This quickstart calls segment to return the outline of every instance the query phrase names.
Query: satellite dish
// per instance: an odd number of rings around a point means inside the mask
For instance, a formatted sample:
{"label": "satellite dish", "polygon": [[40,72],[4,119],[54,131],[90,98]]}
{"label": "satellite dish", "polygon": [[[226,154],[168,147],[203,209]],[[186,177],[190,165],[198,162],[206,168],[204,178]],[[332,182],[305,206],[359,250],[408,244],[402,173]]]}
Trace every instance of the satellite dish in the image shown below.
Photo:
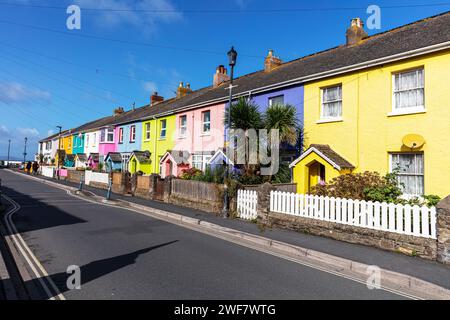
{"label": "satellite dish", "polygon": [[425,144],[425,140],[421,135],[415,134],[408,134],[410,135],[406,135],[403,139],[403,144],[407,147],[411,149],[417,149],[421,147]]}

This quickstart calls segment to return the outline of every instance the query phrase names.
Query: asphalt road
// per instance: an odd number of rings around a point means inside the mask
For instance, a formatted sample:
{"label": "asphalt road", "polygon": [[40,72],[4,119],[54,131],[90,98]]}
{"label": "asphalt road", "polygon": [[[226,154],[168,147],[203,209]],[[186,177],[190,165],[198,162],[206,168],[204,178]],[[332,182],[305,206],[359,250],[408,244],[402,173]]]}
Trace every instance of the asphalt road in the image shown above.
{"label": "asphalt road", "polygon": [[[175,225],[122,209],[93,204],[71,196],[66,192],[0,169],[4,193],[21,206],[13,217],[13,222],[27,244],[66,299],[262,299],[403,299],[403,297],[383,290],[369,290],[366,285],[247,248]],[[72,265],[81,267],[81,290],[68,290],[66,284],[67,268]]]}

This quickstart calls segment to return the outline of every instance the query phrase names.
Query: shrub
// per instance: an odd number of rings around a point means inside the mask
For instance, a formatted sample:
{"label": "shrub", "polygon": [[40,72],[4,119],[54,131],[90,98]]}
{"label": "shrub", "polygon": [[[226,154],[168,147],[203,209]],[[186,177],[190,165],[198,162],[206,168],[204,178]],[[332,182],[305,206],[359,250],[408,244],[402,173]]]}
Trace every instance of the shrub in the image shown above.
{"label": "shrub", "polygon": [[344,198],[360,200],[386,202],[396,202],[402,192],[397,183],[396,176],[395,174],[390,174],[382,178],[378,172],[365,172],[363,173],[342,175],[334,179],[328,184],[321,184],[312,188],[312,194],[324,196]]}
{"label": "shrub", "polygon": [[188,180],[192,180],[194,176],[198,176],[198,175],[202,174],[201,170],[194,168],[189,168],[191,169],[187,169],[183,170],[181,175],[180,176],[181,179]]}
{"label": "shrub", "polygon": [[442,200],[439,196],[435,195],[424,195],[423,197],[425,201],[425,205],[426,205],[430,207],[435,206]]}

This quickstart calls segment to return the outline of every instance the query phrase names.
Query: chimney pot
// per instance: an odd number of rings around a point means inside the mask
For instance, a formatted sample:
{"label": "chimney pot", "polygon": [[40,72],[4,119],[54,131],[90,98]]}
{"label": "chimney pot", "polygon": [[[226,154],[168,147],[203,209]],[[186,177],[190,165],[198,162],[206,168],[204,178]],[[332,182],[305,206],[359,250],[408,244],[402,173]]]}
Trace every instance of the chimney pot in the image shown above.
{"label": "chimney pot", "polygon": [[123,107],[119,107],[115,109],[114,108],[113,115],[115,116],[119,115],[123,113],[124,113],[124,111]]}
{"label": "chimney pot", "polygon": [[274,51],[271,49],[270,49],[266,58],[265,59],[264,63],[265,67],[265,72],[270,72],[282,65],[282,60],[274,55]]}
{"label": "chimney pot", "polygon": [[220,86],[223,83],[230,80],[230,78],[227,73],[227,69],[222,65],[219,65],[216,69],[216,73],[214,74],[213,81],[213,87],[216,88]]}
{"label": "chimney pot", "polygon": [[183,83],[184,82],[180,82],[180,84],[177,90],[177,98],[179,98],[183,97],[189,93],[192,92],[191,87],[190,89],[190,85],[188,82],[185,87]]}
{"label": "chimney pot", "polygon": [[369,37],[367,33],[364,29],[364,25],[363,21],[359,18],[355,18],[351,20],[351,25],[347,30],[346,35],[347,45],[352,46],[350,45],[355,45],[362,41],[364,38]]}
{"label": "chimney pot", "polygon": [[164,97],[158,95],[158,92],[155,92],[151,95],[150,100],[150,105],[152,106],[160,102],[164,101]]}

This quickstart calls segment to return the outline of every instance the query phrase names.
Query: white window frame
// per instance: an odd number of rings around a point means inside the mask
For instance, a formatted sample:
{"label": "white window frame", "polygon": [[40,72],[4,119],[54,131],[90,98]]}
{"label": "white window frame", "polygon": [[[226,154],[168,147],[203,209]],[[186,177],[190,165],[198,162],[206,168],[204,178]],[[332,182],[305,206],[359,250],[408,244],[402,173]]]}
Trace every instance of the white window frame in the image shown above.
{"label": "white window frame", "polygon": [[[160,128],[159,139],[162,140],[166,139],[167,135],[167,119],[163,119],[159,121],[160,125]],[[164,131],[164,136],[163,134]],[[163,125],[164,123],[164,127]]]}
{"label": "white window frame", "polygon": [[[321,94],[320,95],[320,122],[327,122],[342,121],[343,107],[343,88],[342,84],[336,84],[336,85],[325,87],[320,89]],[[328,116],[324,116],[324,110],[325,105],[333,103],[337,103],[335,102],[340,102],[341,104],[341,113],[339,116],[333,117]],[[325,93],[324,95],[325,90],[336,88],[340,88],[339,87],[341,88],[341,98],[333,101],[330,101],[324,102]]]}
{"label": "white window frame", "polygon": [[[396,72],[392,74],[392,111],[389,115],[393,116],[398,115],[408,114],[421,113],[426,112],[425,103],[426,105],[425,88],[425,67],[420,67],[418,68],[412,69]],[[396,94],[400,92],[410,91],[415,90],[420,90],[421,88],[423,91],[423,103],[421,106],[417,106],[402,108],[398,108],[396,105]],[[420,72],[418,71],[422,71],[423,75],[423,87],[419,87],[411,89],[405,90],[396,90],[395,86],[396,82],[396,76],[409,73],[416,72]]]}
{"label": "white window frame", "polygon": [[96,141],[97,143],[96,139],[97,141],[97,133],[93,133],[93,142],[92,146],[95,147],[96,145]]}
{"label": "white window frame", "polygon": [[[206,135],[211,133],[211,110],[205,110],[204,112],[203,110],[201,114],[202,118],[202,134]],[[205,121],[205,115],[208,114],[209,114],[209,121]],[[205,130],[205,125],[209,125],[209,129],[207,130]]]}
{"label": "white window frame", "polygon": [[152,123],[149,122],[145,123],[145,140],[143,141],[150,141],[151,137],[151,124]]}
{"label": "white window frame", "polygon": [[213,155],[195,154],[193,154],[192,157],[192,167],[198,169],[202,171],[206,171],[205,170],[209,161],[212,159]]}
{"label": "white window frame", "polygon": [[86,134],[86,147],[89,147],[89,140],[90,134]]}
{"label": "white window frame", "polygon": [[273,102],[274,99],[280,98],[282,97],[283,98],[283,102],[282,105],[284,105],[284,99],[285,95],[279,95],[271,97],[269,99],[269,105],[270,107],[274,105]]}
{"label": "white window frame", "polygon": [[124,129],[125,128],[121,127],[119,128],[118,141],[119,144],[123,144],[124,133]]}
{"label": "white window frame", "polygon": [[[399,176],[409,176],[422,177],[423,180],[422,189],[423,187],[422,194],[409,194],[405,193],[404,195],[406,196],[415,197],[423,196],[423,195],[425,191],[425,160],[424,153],[393,152],[389,154],[389,170],[391,174],[394,170],[393,161],[394,156],[409,155],[414,155],[416,156],[421,155],[423,164],[422,162],[423,173],[398,173]],[[416,158],[415,162],[416,160],[417,162],[417,156]]]}
{"label": "white window frame", "polygon": [[[187,115],[183,115],[179,117],[179,137],[183,138],[186,137],[187,129]],[[183,126],[183,119],[185,120],[185,124]]]}
{"label": "white window frame", "polygon": [[131,157],[131,153],[122,153],[121,156],[122,160],[121,165],[123,173],[124,172],[128,171],[128,167],[129,161]]}
{"label": "white window frame", "polygon": [[[101,143],[114,143],[114,128],[103,128],[101,134]],[[112,135],[112,140],[109,139],[109,136]]]}
{"label": "white window frame", "polygon": [[130,137],[129,142],[132,143],[136,142],[136,127],[135,125],[131,125],[130,128]]}

